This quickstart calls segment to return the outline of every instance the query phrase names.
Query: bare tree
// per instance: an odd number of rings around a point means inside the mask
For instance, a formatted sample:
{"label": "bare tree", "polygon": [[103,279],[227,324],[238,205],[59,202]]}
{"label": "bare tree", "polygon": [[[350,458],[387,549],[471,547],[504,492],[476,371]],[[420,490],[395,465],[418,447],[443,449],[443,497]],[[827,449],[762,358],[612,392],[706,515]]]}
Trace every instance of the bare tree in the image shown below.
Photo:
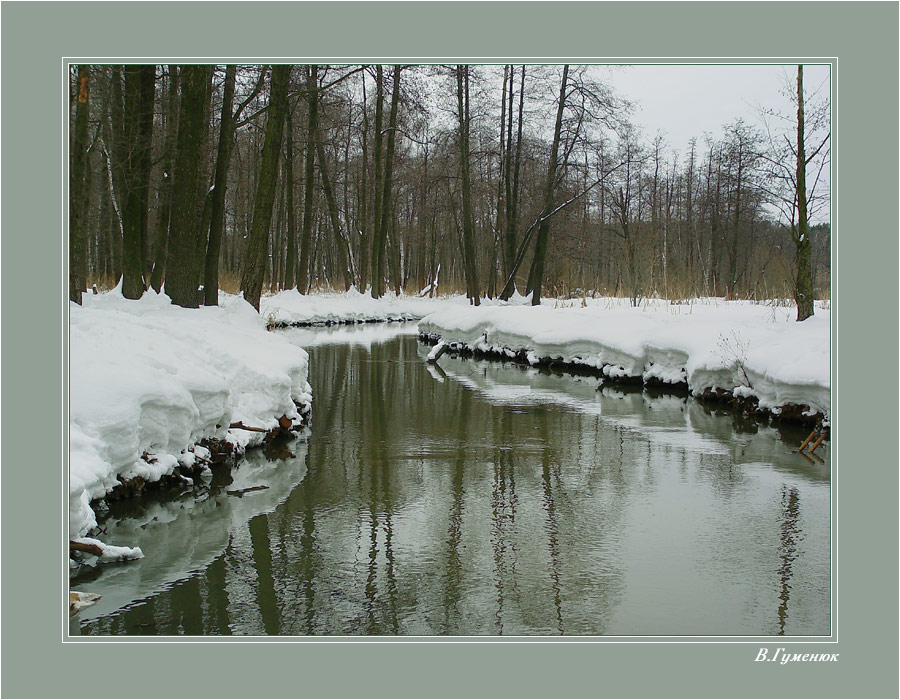
{"label": "bare tree", "polygon": [[617,225],[609,229],[621,239],[625,269],[629,286],[629,295],[632,306],[637,306],[644,292],[643,285],[643,276],[639,267],[637,231],[639,225],[641,198],[641,172],[646,156],[638,143],[634,132],[628,130],[620,145],[619,158],[624,165],[619,178],[610,180],[606,185]]}
{"label": "bare tree", "polygon": [[381,85],[382,75],[381,66],[377,67],[376,79],[377,83],[375,133],[375,226],[372,249],[372,266],[371,293],[374,298],[378,298],[384,294],[384,263],[388,223],[391,215],[391,196],[394,154],[396,145],[397,115],[400,93],[402,65],[394,65],[392,69],[393,85],[389,118],[388,137],[382,172],[381,141],[381,128],[383,93]]}
{"label": "bare tree", "polygon": [[471,197],[469,150],[470,126],[469,83],[469,65],[457,65],[456,69],[459,129],[459,169],[460,173],[463,220],[462,220],[464,263],[467,295],[473,305],[479,305],[480,297],[474,241],[474,226]]}
{"label": "bare tree", "polygon": [[[775,132],[768,120],[769,150],[763,157],[767,165],[768,181],[764,187],[770,203],[776,207],[782,220],[789,225],[790,236],[794,246],[794,268],[793,291],[798,310],[797,321],[802,321],[814,314],[814,290],[812,284],[811,259],[810,219],[828,205],[829,193],[827,178],[827,169],[830,162],[830,102],[826,99],[819,99],[810,107],[806,100],[803,83],[803,65],[797,65],[796,91],[790,94],[796,107],[796,138],[792,141],[787,135]],[[764,117],[785,119],[770,111]]]}
{"label": "bare tree", "polygon": [[172,196],[173,174],[173,162],[176,144],[178,120],[179,94],[178,69],[177,65],[168,65],[168,90],[165,114],[165,137],[163,145],[161,180],[158,190],[157,206],[156,239],[154,247],[154,258],[150,278],[150,285],[157,293],[161,290],[164,274],[167,251]]}
{"label": "bare tree", "polygon": [[241,284],[246,300],[258,310],[266,263],[266,253],[268,248],[269,232],[277,183],[278,165],[285,120],[287,90],[291,69],[290,65],[278,65],[272,67],[271,89],[264,143],[260,160],[259,178],[254,203],[252,225],[248,239]]}
{"label": "bare tree", "polygon": [[69,246],[70,252],[69,267],[69,299],[81,305],[81,293],[85,290],[86,236],[85,226],[87,191],[85,183],[89,165],[87,161],[90,82],[90,66],[80,63],[77,68],[74,98],[75,104],[75,118],[69,144],[70,158],[69,187]]}
{"label": "bare tree", "polygon": [[236,65],[227,65],[225,74],[218,146],[211,204],[210,225],[206,251],[204,278],[204,303],[208,306],[216,306],[218,301],[218,280],[219,258],[225,214],[225,201],[228,173],[230,163],[234,132],[234,117],[232,107],[235,88]]}
{"label": "bare tree", "polygon": [[539,305],[540,301],[543,281],[544,267],[548,244],[550,228],[550,221],[548,215],[553,208],[553,204],[558,178],[558,171],[560,167],[559,152],[563,113],[565,108],[569,65],[565,64],[563,70],[559,94],[554,132],[544,190],[544,205],[542,213],[542,220],[539,226],[534,255],[526,292],[532,294],[532,305]]}
{"label": "bare tree", "polygon": [[726,293],[731,298],[735,298],[737,285],[741,277],[746,271],[747,251],[741,249],[742,238],[747,237],[754,212],[753,204],[758,195],[757,168],[760,158],[760,137],[756,131],[739,119],[726,128],[726,149],[725,153],[729,178],[729,190],[731,197],[731,221],[730,240],[726,253],[728,264],[726,283]]}
{"label": "bare tree", "polygon": [[318,120],[318,65],[309,65],[306,70],[306,86],[308,105],[307,139],[304,172],[304,196],[302,229],[300,241],[300,252],[297,288],[303,294],[307,294],[309,287],[309,267],[313,218],[314,214],[313,209],[315,149],[315,136]]}

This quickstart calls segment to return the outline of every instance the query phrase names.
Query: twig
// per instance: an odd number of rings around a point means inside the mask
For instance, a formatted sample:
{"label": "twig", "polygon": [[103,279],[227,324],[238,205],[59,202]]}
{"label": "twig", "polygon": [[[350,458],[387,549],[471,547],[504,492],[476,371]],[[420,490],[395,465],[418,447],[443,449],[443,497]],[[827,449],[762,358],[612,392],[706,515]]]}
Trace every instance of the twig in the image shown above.
{"label": "twig", "polygon": [[239,429],[249,431],[266,433],[269,432],[267,429],[261,428],[256,427],[246,426],[240,421],[230,424],[229,429]]}

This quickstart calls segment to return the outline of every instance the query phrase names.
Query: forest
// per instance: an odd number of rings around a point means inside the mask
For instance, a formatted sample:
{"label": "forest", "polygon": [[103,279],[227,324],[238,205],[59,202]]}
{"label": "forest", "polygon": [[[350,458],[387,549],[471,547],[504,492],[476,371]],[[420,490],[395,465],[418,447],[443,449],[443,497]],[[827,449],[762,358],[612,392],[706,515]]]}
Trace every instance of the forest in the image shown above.
{"label": "forest", "polygon": [[731,120],[716,134],[698,134],[680,154],[661,134],[647,135],[632,121],[633,106],[611,88],[596,65],[69,65],[69,299],[80,303],[82,291],[121,284],[124,297],[139,298],[146,289],[164,290],[179,306],[216,305],[219,290],[242,294],[257,309],[262,294],[295,287],[302,292],[356,288],[377,297],[402,291],[426,296],[464,291],[471,301],[526,293],[536,305],[542,298],[620,296],[638,306],[645,298],[789,299],[798,304],[798,320],[812,314],[812,299],[830,297],[830,105],[827,98],[805,99],[802,66],[793,68],[795,82],[786,87],[797,112]]}

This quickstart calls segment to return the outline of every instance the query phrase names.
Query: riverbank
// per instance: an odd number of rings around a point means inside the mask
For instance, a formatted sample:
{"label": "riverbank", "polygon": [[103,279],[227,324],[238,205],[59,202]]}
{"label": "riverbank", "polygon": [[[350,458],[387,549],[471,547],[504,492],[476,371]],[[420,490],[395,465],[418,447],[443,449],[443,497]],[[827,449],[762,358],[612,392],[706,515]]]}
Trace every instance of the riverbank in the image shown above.
{"label": "riverbank", "polygon": [[304,350],[267,331],[264,319],[240,297],[228,297],[217,307],[186,309],[174,306],[166,295],[148,292],[139,300],[125,300],[118,289],[101,295],[84,295],[83,307],[70,303],[70,408],[69,535],[73,540],[88,535],[98,522],[91,503],[142,490],[148,484],[182,481],[186,485],[209,471],[210,465],[225,455],[239,455],[251,447],[259,446],[274,432],[295,430],[307,422],[313,395],[308,380],[308,356]]}
{"label": "riverbank", "polygon": [[738,301],[706,300],[677,305],[660,301],[632,309],[625,300],[608,299],[556,303],[556,307],[494,306],[444,308],[423,318],[419,324],[420,339],[457,351],[499,359],[515,360],[537,366],[553,366],[596,375],[604,381],[685,389],[701,400],[733,403],[740,411],[759,417],[771,417],[828,427],[830,409],[830,310],[819,307],[814,317],[796,324],[794,308]]}

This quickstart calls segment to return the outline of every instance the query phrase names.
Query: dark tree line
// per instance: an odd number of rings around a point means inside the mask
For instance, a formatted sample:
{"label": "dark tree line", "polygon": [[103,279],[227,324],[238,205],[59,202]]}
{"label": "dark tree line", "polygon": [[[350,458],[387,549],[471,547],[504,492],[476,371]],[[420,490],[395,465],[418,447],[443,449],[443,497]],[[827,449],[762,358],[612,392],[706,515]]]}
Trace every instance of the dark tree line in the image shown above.
{"label": "dark tree line", "polygon": [[828,163],[827,103],[805,110],[801,68],[797,72],[797,113],[791,138],[738,120],[691,143],[687,154],[674,153],[661,135],[647,141],[629,122],[629,107],[587,66],[413,66],[409,65],[203,66],[80,65],[71,67],[70,178],[70,298],[76,302],[90,285],[111,286],[121,279],[124,296],[137,299],[147,288],[162,289],[180,306],[216,305],[219,289],[240,292],[257,308],[263,291],[366,288],[374,297],[403,290],[430,294],[464,290],[474,304],[485,296],[509,298],[516,292],[531,294],[533,304],[545,296],[620,295],[637,304],[646,297],[795,298],[802,318],[812,313],[812,298],[829,290],[829,225],[810,225],[811,217],[828,197],[821,180]]}

